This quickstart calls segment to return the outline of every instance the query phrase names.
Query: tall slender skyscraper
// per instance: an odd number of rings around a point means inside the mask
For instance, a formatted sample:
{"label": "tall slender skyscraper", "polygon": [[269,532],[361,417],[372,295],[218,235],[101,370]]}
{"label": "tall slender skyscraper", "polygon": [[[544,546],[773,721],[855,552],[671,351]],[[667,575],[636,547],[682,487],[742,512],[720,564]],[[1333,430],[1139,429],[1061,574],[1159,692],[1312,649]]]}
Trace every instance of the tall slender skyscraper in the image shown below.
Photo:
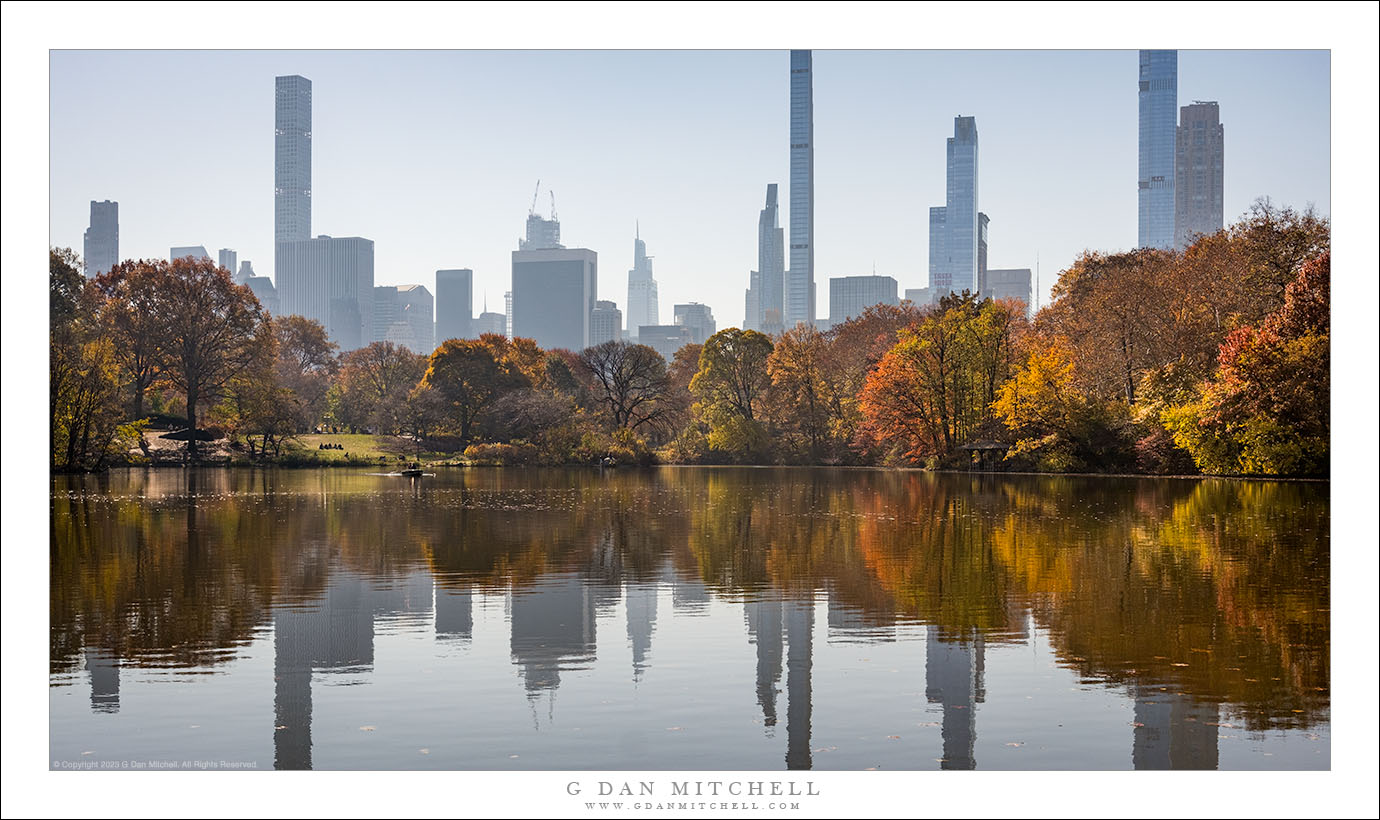
{"label": "tall slender skyscraper", "polygon": [[977,292],[979,279],[979,249],[981,228],[978,207],[978,135],[974,117],[956,116],[954,122],[954,135],[946,141],[946,206],[930,208],[930,290],[936,300],[950,293]]}
{"label": "tall slender skyscraper", "polygon": [[311,239],[311,195],[312,81],[298,75],[276,77],[275,92],[275,281],[282,314],[302,316],[322,323],[331,341],[347,352],[370,343],[373,334],[374,242],[360,237],[332,237],[323,235]]}
{"label": "tall slender skyscraper", "polygon": [[85,275],[89,278],[94,278],[108,271],[119,262],[118,202],[107,200],[102,202],[90,201],[90,224],[84,235],[83,260]]}
{"label": "tall slender skyscraper", "polygon": [[1177,51],[1140,50],[1139,54],[1138,223],[1138,247],[1170,249],[1174,242],[1175,214],[1175,155],[1177,100]]}
{"label": "tall slender skyscraper", "polygon": [[784,297],[784,325],[789,328],[801,322],[813,323],[815,318],[815,297],[813,259],[813,147],[812,52],[807,50],[791,50],[790,55],[790,262]]}
{"label": "tall slender skyscraper", "polygon": [[765,205],[759,214],[758,237],[758,267],[753,279],[755,310],[752,328],[765,332],[780,332],[784,323],[785,261],[784,233],[779,223],[778,184],[772,183],[767,185]]}
{"label": "tall slender skyscraper", "polygon": [[1220,120],[1218,102],[1195,102],[1180,109],[1180,124],[1177,130],[1175,168],[1175,246],[1180,249],[1187,247],[1196,236],[1215,233],[1223,226],[1224,154],[1224,130]]}
{"label": "tall slender skyscraper", "polygon": [[640,224],[636,229],[634,245],[634,266],[628,273],[627,326],[634,336],[638,327],[659,325],[659,304],[657,283],[653,276],[653,259],[647,255],[645,242],[640,239]]}
{"label": "tall slender skyscraper", "polygon": [[275,243],[309,239],[311,234],[312,122],[312,82],[304,77],[293,75],[275,77]]}

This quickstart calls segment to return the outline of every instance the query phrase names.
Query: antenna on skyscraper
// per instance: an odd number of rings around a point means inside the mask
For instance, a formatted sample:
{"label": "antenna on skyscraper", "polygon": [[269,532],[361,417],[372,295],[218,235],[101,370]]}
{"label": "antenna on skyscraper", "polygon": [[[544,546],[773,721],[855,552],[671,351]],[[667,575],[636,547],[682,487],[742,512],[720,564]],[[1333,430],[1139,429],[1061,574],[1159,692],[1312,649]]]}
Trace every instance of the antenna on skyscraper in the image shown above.
{"label": "antenna on skyscraper", "polygon": [[1040,300],[1040,271],[1039,254],[1037,250],[1037,265],[1036,276],[1035,299],[1035,312],[1038,312]]}
{"label": "antenna on skyscraper", "polygon": [[529,209],[529,216],[535,215],[535,207],[539,193],[540,183],[540,179],[538,179],[535,187],[531,205]]}
{"label": "antenna on skyscraper", "polygon": [[554,196],[554,191],[550,191],[551,201],[551,221],[558,221],[557,218],[556,206]]}

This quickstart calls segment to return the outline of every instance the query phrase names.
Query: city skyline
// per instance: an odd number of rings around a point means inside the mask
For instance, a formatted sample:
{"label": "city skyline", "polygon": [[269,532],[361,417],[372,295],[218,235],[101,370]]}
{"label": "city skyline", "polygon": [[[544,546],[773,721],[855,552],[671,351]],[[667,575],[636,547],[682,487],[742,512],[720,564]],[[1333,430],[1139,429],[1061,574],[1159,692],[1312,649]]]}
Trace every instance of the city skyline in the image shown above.
{"label": "city skyline", "polygon": [[[645,184],[645,174],[609,172],[600,176],[597,186],[572,188],[563,177],[553,177],[539,166],[550,164],[541,157],[525,158],[524,184],[502,191],[485,190],[470,196],[480,204],[489,203],[494,219],[507,225],[498,236],[512,236],[533,177],[542,173],[545,187],[561,191],[567,223],[575,219],[579,240],[575,244],[611,255],[617,270],[626,270],[631,258],[624,262],[627,228],[639,221],[649,222],[649,234],[659,248],[661,296],[671,302],[701,301],[712,306],[731,325],[741,324],[742,283],[756,260],[755,240],[748,220],[761,209],[761,192],[766,184],[782,180],[790,160],[779,147],[783,131],[788,131],[789,88],[781,70],[789,57],[782,52],[538,52],[539,61],[572,61],[589,63],[588,73],[639,57],[654,63],[680,64],[707,56],[722,56],[726,62],[746,61],[759,68],[743,75],[752,87],[762,89],[762,111],[778,108],[780,116],[756,116],[757,123],[737,129],[753,135],[754,149],[759,132],[768,142],[774,132],[776,151],[763,144],[761,167],[747,167],[741,162],[733,170],[730,184],[718,179],[730,169],[716,166],[709,169],[717,184],[677,189],[699,202],[712,195],[712,219],[706,211],[697,219],[666,218],[668,207],[676,207],[676,189],[652,190],[638,196],[649,201],[636,207],[639,213],[650,212],[650,217],[633,214],[631,206],[623,205],[626,216],[594,206],[590,198],[634,183]],[[880,74],[877,62],[956,61],[961,64],[975,55],[989,57],[988,61],[1009,65],[1014,57],[1034,61],[1035,74],[1054,72],[1061,66],[1066,70],[1078,62],[1121,62],[1125,70],[1134,73],[1135,52],[820,52],[821,66],[814,69],[815,129],[832,137],[833,147],[821,142],[816,170],[816,212],[822,238],[814,278],[864,274],[875,261],[878,273],[895,277],[903,290],[928,285],[924,254],[914,254],[914,243],[924,244],[924,227],[898,211],[892,215],[903,223],[882,231],[877,228],[888,219],[887,213],[840,214],[840,206],[845,206],[857,193],[838,189],[838,178],[876,161],[836,145],[841,135],[855,140],[863,130],[848,117],[848,105],[841,105],[838,95],[845,80],[857,83],[865,76],[904,85],[897,72]],[[350,233],[376,238],[378,249],[377,284],[431,284],[430,276],[436,269],[466,267],[475,270],[475,290],[502,292],[509,289],[506,266],[497,269],[487,258],[507,250],[491,236],[480,241],[464,241],[463,237],[474,229],[467,220],[454,220],[454,228],[423,230],[424,226],[446,215],[432,212],[417,212],[399,236],[397,223],[404,216],[393,209],[368,208],[379,174],[363,163],[364,169],[348,173],[338,165],[340,157],[322,152],[323,133],[334,143],[358,141],[359,132],[340,121],[339,98],[364,89],[354,86],[338,89],[339,77],[326,84],[320,72],[304,67],[299,73],[314,82],[316,119],[323,118],[322,105],[331,105],[330,128],[319,122],[314,147],[318,160],[313,175],[318,183],[331,185],[329,197],[317,193],[313,204],[317,212],[329,207],[334,214],[338,203],[345,202],[344,212],[357,211],[345,224]],[[1058,269],[1067,266],[1081,249],[1118,250],[1133,247],[1134,203],[1128,203],[1121,209],[1105,208],[1085,221],[1091,228],[1100,222],[1123,225],[1120,231],[1041,232],[1039,238],[1031,239],[1032,228],[1038,232],[1044,215],[999,192],[1015,182],[1052,169],[1067,173],[1077,169],[1054,167],[1058,163],[1032,164],[1012,170],[1009,151],[1017,132],[994,133],[994,127],[984,126],[984,171],[979,195],[985,210],[998,214],[1000,229],[990,250],[992,267],[1032,267],[1037,253],[1044,266],[1051,268],[1041,280],[1045,288],[1054,281]],[[1244,156],[1226,179],[1226,214],[1229,222],[1259,196],[1270,196],[1274,201],[1301,208],[1313,203],[1324,216],[1328,213],[1327,196],[1330,190],[1325,172],[1304,183],[1309,152],[1290,151],[1290,158],[1267,163],[1273,172],[1262,174],[1260,154],[1273,152],[1259,147],[1233,147],[1229,141],[1228,150]],[[1250,128],[1250,123],[1267,115],[1233,89],[1239,87],[1239,79],[1222,73],[1224,61],[1248,64],[1263,61],[1312,61],[1311,83],[1325,89],[1328,78],[1326,53],[1186,52],[1180,62],[1180,99],[1194,97],[1232,101],[1228,141]],[[58,129],[54,129],[52,243],[59,245],[77,245],[62,239],[64,221],[85,227],[83,213],[74,220],[60,213],[72,208],[62,205],[61,188],[83,188],[78,204],[84,212],[92,199],[122,200],[122,256],[150,256],[148,235],[159,233],[148,221],[165,204],[94,184],[87,186],[65,180]],[[240,259],[257,261],[259,275],[264,275],[267,261],[260,232],[243,226],[266,220],[266,216],[237,215],[235,219],[223,218],[224,229],[216,229],[217,217],[180,214],[179,219],[201,220],[202,228],[168,227],[151,248],[168,247],[170,235],[202,242],[205,246],[236,248]],[[869,176],[859,186],[883,204],[896,198],[931,200],[942,190],[943,168],[933,169],[917,136],[916,145],[904,157],[898,153],[893,178]],[[980,102],[945,114],[937,109],[945,103],[917,97],[913,104],[894,106],[893,116],[899,122],[922,123],[924,131],[932,133],[935,121],[949,121],[958,113],[1001,122],[1007,119],[1002,110]],[[63,100],[61,76],[67,63],[83,63],[103,56],[86,52],[55,52],[53,58],[54,77],[53,116],[57,119]],[[462,60],[482,57],[493,59],[512,58],[511,53],[476,54],[461,52],[443,55],[402,53],[400,62],[413,62],[421,58]],[[617,275],[606,278],[598,295],[625,307],[626,280]],[[1134,152],[1135,117],[1128,99],[1105,101],[1131,113],[1116,125],[1130,136],[1129,147]],[[149,64],[167,56],[132,52],[118,55],[103,54],[106,59],[131,61],[147,70]],[[750,93],[739,92],[722,97],[717,106],[704,99],[706,90],[698,101],[699,105],[731,111]],[[1326,167],[1326,115],[1321,129],[1313,127],[1312,139]],[[731,229],[685,230],[685,225],[703,225],[708,218],[715,224],[733,222]],[[190,60],[224,60],[233,58],[220,51],[190,54]],[[874,225],[866,230],[846,230],[848,222],[868,216]],[[197,145],[180,146],[190,164],[197,165]],[[1271,146],[1280,147],[1291,128],[1275,129]],[[303,54],[298,63],[313,63],[336,53]],[[245,87],[260,84],[250,81],[251,73],[237,81],[238,92],[251,93]],[[923,73],[905,72],[917,90],[923,86]],[[366,157],[384,164],[398,160],[384,152]],[[1105,151],[1125,169],[1133,153],[1118,157],[1114,151]],[[776,82],[762,72],[762,63],[775,63]],[[432,163],[445,165],[453,153],[428,156]],[[270,53],[274,65],[287,64],[286,54]],[[1121,97],[1129,99],[1129,78],[1122,76]],[[1100,241],[1096,234],[1121,233],[1122,241],[1118,244],[1111,235]],[[352,106],[367,114],[370,106],[361,99]],[[243,59],[264,59],[263,53],[243,52]],[[398,259],[423,255],[415,264],[403,264]],[[483,157],[456,158],[457,164],[471,163]],[[593,90],[616,92],[617,82]],[[371,141],[386,149],[382,135],[375,134]],[[245,113],[250,117],[272,116],[272,111]],[[1293,141],[1309,141],[1296,127]],[[452,248],[446,251],[422,250],[439,244]],[[511,210],[499,206],[510,197],[515,200]],[[608,240],[610,230],[621,234],[617,243]],[[512,158],[506,154],[498,157],[504,164],[512,164]],[[370,53],[370,57],[387,58],[391,53]],[[328,224],[339,224],[343,218],[338,213]],[[705,243],[700,234],[716,237],[712,243]],[[252,155],[257,146],[246,145],[246,155]],[[782,222],[791,220],[789,210],[782,214]],[[263,177],[264,169],[248,172]],[[190,209],[199,214],[213,208]],[[930,178],[930,183],[918,184],[920,178]],[[259,211],[267,210],[260,197]],[[389,104],[380,100],[379,105],[386,110]],[[1319,106],[1326,111],[1325,96]],[[740,207],[730,208],[741,197]],[[343,71],[337,66],[327,71]],[[820,312],[816,298],[816,318]]]}

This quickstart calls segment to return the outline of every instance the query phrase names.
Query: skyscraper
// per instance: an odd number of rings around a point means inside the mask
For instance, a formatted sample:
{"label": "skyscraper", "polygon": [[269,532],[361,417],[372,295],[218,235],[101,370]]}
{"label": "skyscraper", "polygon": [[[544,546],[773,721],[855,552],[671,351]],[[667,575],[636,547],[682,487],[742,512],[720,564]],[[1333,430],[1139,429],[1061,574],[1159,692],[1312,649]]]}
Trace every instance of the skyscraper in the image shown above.
{"label": "skyscraper", "polygon": [[218,263],[220,267],[226,269],[233,277],[237,271],[237,252],[232,249],[221,248],[218,252]]}
{"label": "skyscraper", "polygon": [[1180,123],[1177,130],[1175,158],[1175,246],[1180,249],[1187,247],[1197,235],[1213,234],[1223,226],[1224,154],[1224,130],[1220,120],[1218,102],[1195,102],[1180,109]]}
{"label": "skyscraper", "polygon": [[474,321],[474,334],[476,338],[484,334],[493,334],[503,336],[507,336],[507,317],[503,313],[484,311]]}
{"label": "skyscraper", "polygon": [[312,124],[312,82],[304,77],[293,75],[275,77],[275,244],[309,239],[311,234]]}
{"label": "skyscraper", "polygon": [[767,185],[765,205],[759,214],[758,235],[758,268],[750,273],[750,285],[746,300],[749,314],[745,323],[746,328],[770,333],[782,331],[784,322],[785,261],[784,234],[779,222],[778,184],[772,183]]}
{"label": "skyscraper", "polygon": [[621,338],[623,314],[612,301],[598,300],[591,318],[590,343],[591,347],[607,341],[614,341]]}
{"label": "skyscraper", "polygon": [[978,135],[974,117],[956,116],[954,122],[954,135],[946,141],[946,206],[930,208],[930,287],[938,298],[950,293],[975,292],[978,288],[980,222],[978,206]]}
{"label": "skyscraper", "polygon": [[829,281],[830,299],[829,321],[831,325],[841,324],[849,319],[858,317],[869,307],[880,304],[893,305],[898,304],[898,282],[891,276],[863,275],[861,276],[831,277]]}
{"label": "skyscraper", "polygon": [[653,259],[647,255],[645,242],[640,239],[640,226],[638,226],[634,243],[634,266],[628,273],[627,322],[629,328],[635,332],[637,327],[644,325],[653,326],[659,324],[659,304],[657,283],[653,276]]}
{"label": "skyscraper", "polygon": [[331,341],[345,352],[367,345],[373,336],[374,242],[360,237],[335,238],[323,235],[311,239],[311,197],[312,81],[293,74],[275,78],[275,281],[283,315],[299,315],[322,323]]}
{"label": "skyscraper", "polygon": [[1138,217],[1138,247],[1169,249],[1173,246],[1175,222],[1175,159],[1177,92],[1177,51],[1140,50],[1139,58]]}
{"label": "skyscraper", "polygon": [[1026,316],[1030,317],[1033,311],[1032,288],[1032,270],[1028,269],[992,269],[987,271],[987,285],[982,294],[993,299],[1018,299],[1026,305]]}
{"label": "skyscraper", "polygon": [[410,349],[416,353],[427,356],[433,352],[436,346],[435,338],[434,299],[429,290],[420,284],[397,286],[398,318],[409,328],[411,340]]}
{"label": "skyscraper", "polygon": [[191,257],[196,260],[204,259],[208,260],[212,259],[204,246],[199,245],[197,246],[174,246],[170,248],[169,260],[174,260],[186,257]]}
{"label": "skyscraper", "polygon": [[684,304],[678,304],[674,306],[674,324],[689,329],[692,343],[701,344],[716,332],[717,328],[716,322],[708,305],[695,302]]}
{"label": "skyscraper", "polygon": [[754,270],[749,273],[749,286],[745,292],[744,320],[743,329],[761,331],[762,313],[760,306],[761,286],[761,277],[759,271]]}
{"label": "skyscraper", "polygon": [[987,290],[988,242],[988,233],[990,220],[987,214],[979,212],[978,217],[977,262],[977,282],[976,292],[985,294]]}
{"label": "skyscraper", "polygon": [[92,200],[90,204],[90,220],[88,229],[84,233],[83,261],[85,275],[90,279],[107,272],[119,262],[119,245],[118,202],[107,200],[99,202]]}
{"label": "skyscraper", "polygon": [[321,322],[331,340],[345,353],[367,345],[373,333],[374,241],[358,237],[338,237],[320,236],[315,239],[279,243],[277,247],[278,295],[284,315],[298,315]]}
{"label": "skyscraper", "polygon": [[790,58],[790,266],[786,281],[783,321],[788,329],[800,322],[813,323],[815,318],[815,302],[813,256],[813,149],[812,52],[805,50],[791,50]]}
{"label": "skyscraper", "polygon": [[463,339],[472,337],[472,287],[473,273],[471,269],[449,269],[435,271],[436,301],[436,323],[435,332],[437,344],[453,338]]}

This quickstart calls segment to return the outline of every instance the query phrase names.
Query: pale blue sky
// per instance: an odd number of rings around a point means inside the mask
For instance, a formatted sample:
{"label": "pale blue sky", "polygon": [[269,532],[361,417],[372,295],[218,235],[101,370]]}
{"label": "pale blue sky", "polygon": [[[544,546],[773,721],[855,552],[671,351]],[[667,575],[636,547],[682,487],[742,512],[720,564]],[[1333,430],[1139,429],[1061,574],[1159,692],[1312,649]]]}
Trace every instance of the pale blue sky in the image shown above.
{"label": "pale blue sky", "polygon": [[[120,201],[121,257],[165,257],[172,244],[235,248],[261,274],[272,274],[273,78],[296,72],[314,81],[313,233],[374,239],[378,284],[433,283],[437,268],[475,269],[475,308],[501,309],[510,263],[537,178],[543,180],[538,208],[545,214],[554,188],[564,244],[598,251],[600,296],[624,306],[636,219],[655,262],[664,322],[676,301],[710,303],[721,328],[741,323],[748,271],[756,265],[756,219],[769,181],[788,187],[788,57],[786,51],[53,51],[51,58],[51,243],[80,250],[91,198]],[[816,276],[819,314],[828,313],[828,277],[875,272],[897,278],[901,289],[926,285],[927,209],[944,201],[944,146],[956,114],[976,116],[980,140],[979,207],[991,217],[990,267],[1035,267],[1038,253],[1045,290],[1081,249],[1130,249],[1136,239],[1136,51],[815,51]],[[1325,51],[1180,51],[1178,101],[1218,100],[1225,127],[1225,213],[1229,222],[1260,196],[1329,214],[1329,54]]]}

